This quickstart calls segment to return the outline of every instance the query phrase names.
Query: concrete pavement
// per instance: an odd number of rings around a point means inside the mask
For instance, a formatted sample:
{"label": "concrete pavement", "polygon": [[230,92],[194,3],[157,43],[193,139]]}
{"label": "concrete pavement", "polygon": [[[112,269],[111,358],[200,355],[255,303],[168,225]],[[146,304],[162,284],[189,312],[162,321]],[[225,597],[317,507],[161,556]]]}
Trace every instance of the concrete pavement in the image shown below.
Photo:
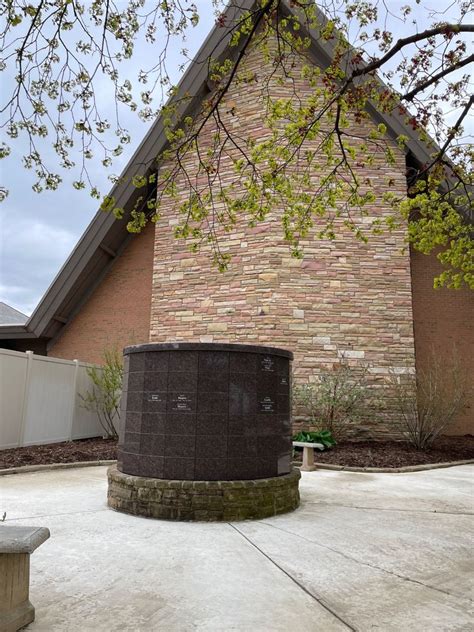
{"label": "concrete pavement", "polygon": [[221,524],[163,522],[120,514],[106,508],[106,467],[92,467],[0,477],[0,513],[7,512],[7,524],[49,527],[52,536],[32,557],[31,599],[36,608],[36,621],[26,629],[35,632],[89,632],[168,630],[174,632],[201,631],[276,632],[337,632],[346,630],[396,632],[472,631],[472,612],[474,467],[458,467],[405,474],[377,474],[319,471],[304,474],[301,482],[302,506],[294,513],[262,521]]}

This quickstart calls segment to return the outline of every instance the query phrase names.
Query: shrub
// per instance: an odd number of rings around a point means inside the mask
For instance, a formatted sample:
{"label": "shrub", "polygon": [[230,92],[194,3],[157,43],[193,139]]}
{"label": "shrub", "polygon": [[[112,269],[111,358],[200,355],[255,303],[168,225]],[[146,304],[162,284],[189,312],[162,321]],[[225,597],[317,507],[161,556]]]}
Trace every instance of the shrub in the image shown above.
{"label": "shrub", "polygon": [[317,432],[307,431],[302,431],[293,436],[293,441],[311,443],[319,443],[323,445],[325,449],[333,447],[336,443],[330,432],[327,430],[322,430]]}
{"label": "shrub", "polygon": [[350,425],[358,420],[365,409],[370,395],[369,389],[366,383],[367,369],[355,369],[349,365],[343,356],[339,365],[334,366],[332,370],[324,370],[318,376],[318,382],[299,384],[293,379],[293,401],[295,408],[302,409],[308,418],[312,427],[318,430],[328,430],[335,439],[339,440],[345,436]]}
{"label": "shrub", "polygon": [[437,437],[448,428],[456,416],[466,405],[469,393],[468,378],[462,370],[457,355],[454,351],[449,362],[443,361],[432,350],[427,365],[427,369],[421,369],[415,374],[411,373],[401,374],[390,373],[389,380],[395,394],[396,403],[401,419],[401,430],[408,441],[418,449],[425,450],[429,448]]}
{"label": "shrub", "polygon": [[116,428],[117,423],[120,417],[120,404],[123,374],[123,365],[122,356],[116,348],[104,350],[103,356],[103,365],[99,367],[93,366],[87,368],[87,373],[93,384],[92,389],[87,391],[84,395],[80,395],[82,402],[82,406],[88,410],[96,413],[102,428],[106,437],[117,438],[118,434]]}

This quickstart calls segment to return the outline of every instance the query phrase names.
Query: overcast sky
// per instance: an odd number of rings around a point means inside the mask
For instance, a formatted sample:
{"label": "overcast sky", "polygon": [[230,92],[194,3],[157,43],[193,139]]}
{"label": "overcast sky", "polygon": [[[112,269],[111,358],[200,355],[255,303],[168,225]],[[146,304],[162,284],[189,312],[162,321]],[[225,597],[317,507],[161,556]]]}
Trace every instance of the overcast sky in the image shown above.
{"label": "overcast sky", "polygon": [[[0,300],[30,315],[68,256],[98,208],[97,201],[93,200],[86,191],[77,191],[70,185],[75,178],[68,172],[63,172],[64,184],[56,191],[37,194],[32,191],[33,175],[21,167],[21,157],[25,148],[19,143],[12,143],[12,156],[0,162],[0,180],[7,185],[10,192],[8,198],[0,206]],[[190,53],[196,52],[214,23],[210,0],[199,0],[198,5],[201,18],[199,25],[189,32],[186,46]],[[136,116],[131,114],[123,118],[123,126],[131,132],[132,142],[121,157],[114,164],[112,173],[119,173],[141,141],[149,126],[141,122]],[[179,79],[178,65],[183,61],[179,54],[182,44],[177,42],[168,59],[173,80]],[[103,193],[110,188],[107,178],[108,173],[99,164],[92,173],[94,181]],[[428,11],[425,4],[432,7],[442,0],[428,0],[415,10],[420,30],[428,23]],[[152,58],[153,48],[149,45],[137,44],[133,61]],[[104,80],[101,98],[104,110],[114,105],[108,80]],[[11,90],[11,78],[3,72],[0,76],[0,90]],[[406,0],[391,0],[390,5],[393,9],[406,4]],[[162,49],[158,40],[155,46],[157,51]],[[407,33],[396,33],[401,36]]]}

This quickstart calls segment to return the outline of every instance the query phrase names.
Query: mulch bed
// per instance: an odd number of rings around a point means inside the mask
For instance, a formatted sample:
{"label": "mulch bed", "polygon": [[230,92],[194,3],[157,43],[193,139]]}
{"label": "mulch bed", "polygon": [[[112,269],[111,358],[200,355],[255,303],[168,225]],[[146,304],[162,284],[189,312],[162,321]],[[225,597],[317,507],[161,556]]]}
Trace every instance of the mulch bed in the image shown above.
{"label": "mulch bed", "polygon": [[104,460],[111,460],[116,459],[117,447],[117,441],[113,439],[94,438],[43,445],[16,448],[0,450],[0,469],[4,469],[28,465],[36,465]]}
{"label": "mulch bed", "polygon": [[[414,465],[439,463],[474,459],[474,435],[460,437],[444,437],[438,440],[430,450],[425,452],[416,450],[405,443],[392,441],[376,442],[343,442],[330,450],[315,453],[316,462],[355,467],[378,467],[395,468]],[[44,445],[0,450],[0,469],[31,465],[36,465],[116,459],[117,445],[116,440],[97,438],[88,439]]]}
{"label": "mulch bed", "polygon": [[315,462],[346,466],[347,467],[373,467],[394,468],[426,464],[432,464],[474,459],[474,436],[468,435],[460,437],[442,437],[435,442],[430,450],[424,451],[419,451],[404,442],[389,441],[371,442],[367,441],[359,442],[344,442],[339,444],[332,449],[323,452],[315,451]]}

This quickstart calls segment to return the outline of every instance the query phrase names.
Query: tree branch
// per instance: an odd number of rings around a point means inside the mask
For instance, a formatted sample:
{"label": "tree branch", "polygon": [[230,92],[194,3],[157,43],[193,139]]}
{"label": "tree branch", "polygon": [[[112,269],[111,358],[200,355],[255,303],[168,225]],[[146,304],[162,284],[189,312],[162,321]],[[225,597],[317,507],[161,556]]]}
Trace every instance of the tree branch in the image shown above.
{"label": "tree branch", "polygon": [[412,101],[415,96],[420,92],[424,91],[431,85],[435,83],[447,75],[469,64],[474,61],[474,53],[459,62],[449,67],[433,76],[428,80],[419,84],[419,85],[401,97],[402,100],[408,101]]}

